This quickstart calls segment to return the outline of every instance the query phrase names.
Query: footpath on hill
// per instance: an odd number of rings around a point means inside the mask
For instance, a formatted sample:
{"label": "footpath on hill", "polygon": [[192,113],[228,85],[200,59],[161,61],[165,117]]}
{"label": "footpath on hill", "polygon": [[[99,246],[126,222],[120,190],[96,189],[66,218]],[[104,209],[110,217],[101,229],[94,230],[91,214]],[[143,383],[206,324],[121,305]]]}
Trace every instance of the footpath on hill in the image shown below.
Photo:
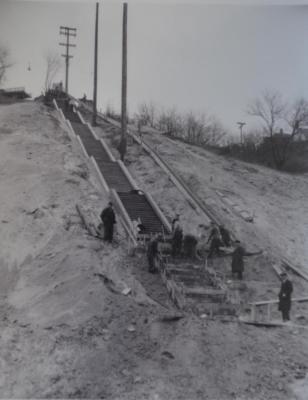
{"label": "footpath on hill", "polygon": [[[0,107],[0,188],[1,194],[0,217],[1,260],[0,299],[0,395],[4,398],[82,398],[174,400],[181,399],[256,399],[296,399],[292,386],[296,379],[304,376],[308,366],[307,330],[303,328],[259,329],[234,322],[228,323],[187,315],[178,321],[166,322],[164,316],[177,314],[157,276],[149,276],[144,258],[128,256],[126,240],[119,226],[115,245],[111,246],[87,235],[75,210],[75,203],[81,203],[98,214],[108,201],[102,195],[95,177],[91,175],[81,151],[76,144],[70,141],[66,126],[55,111],[33,101]],[[121,293],[126,286],[132,289],[128,296]]]}

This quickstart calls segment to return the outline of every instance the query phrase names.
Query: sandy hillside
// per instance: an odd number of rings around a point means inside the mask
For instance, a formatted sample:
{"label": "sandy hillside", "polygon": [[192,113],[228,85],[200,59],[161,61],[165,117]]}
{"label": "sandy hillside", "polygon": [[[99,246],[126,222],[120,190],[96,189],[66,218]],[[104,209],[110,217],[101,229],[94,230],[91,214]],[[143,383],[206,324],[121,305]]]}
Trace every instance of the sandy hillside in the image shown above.
{"label": "sandy hillside", "polygon": [[[162,156],[166,157],[175,170],[180,174],[194,191],[206,202],[215,208],[240,239],[246,242],[247,246],[252,246],[256,245],[269,251],[273,248],[283,255],[287,256],[296,264],[308,272],[308,175],[294,175],[275,171],[265,167],[253,165],[227,158],[218,156],[205,150],[155,135],[148,135],[147,138]],[[233,208],[220,197],[219,193],[223,193],[227,199],[235,203],[254,217],[254,222],[250,224],[244,221],[235,213]]]}
{"label": "sandy hillside", "polygon": [[[176,140],[172,140],[156,131],[149,129],[144,129],[143,138],[173,169],[205,204],[210,206],[235,236],[244,242],[247,248],[260,248],[276,257],[285,256],[303,271],[308,273],[308,174],[297,175],[280,172],[272,169],[239,161],[234,159],[217,155],[203,149]],[[129,139],[129,149],[126,159],[126,164],[139,184],[151,192],[166,214],[170,219],[174,217],[175,213],[180,213],[182,217],[183,227],[186,232],[197,233],[197,227],[200,222],[207,224],[208,220],[196,216],[189,204],[182,201],[182,194],[171,184],[167,176],[145,152]],[[104,123],[102,129],[98,128],[97,133],[108,139],[109,146],[113,146],[114,155],[118,157],[118,152],[114,147],[118,140],[114,129],[108,129]],[[242,211],[253,218],[253,223],[248,223],[238,213]],[[132,131],[136,130],[135,126],[129,126]]]}
{"label": "sandy hillside", "polygon": [[[148,274],[143,256],[129,257],[126,242],[120,227],[116,243],[111,246],[88,236],[81,225],[75,210],[75,203],[80,203],[97,213],[107,201],[101,195],[94,176],[90,175],[79,148],[69,140],[65,125],[59,120],[56,112],[32,101],[19,104],[0,107],[0,189],[1,193],[0,218],[1,225],[0,342],[0,394],[2,398],[83,398],[172,400],[183,399],[215,399],[288,400],[296,398],[294,393],[300,390],[298,384],[293,391],[293,383],[305,373],[308,366],[307,330],[300,328],[261,330],[234,322],[228,323],[186,315],[177,322],[163,322],[162,316],[176,313],[157,275]],[[127,297],[120,292],[127,286],[133,290]]]}
{"label": "sandy hillside", "polygon": [[[201,201],[208,205],[234,234],[236,238],[241,239],[248,251],[264,250],[261,256],[247,257],[245,263],[245,282],[247,289],[243,294],[243,302],[275,299],[280,285],[279,279],[273,267],[276,264],[280,264],[282,256],[286,256],[305,271],[305,257],[307,237],[301,231],[307,229],[306,217],[305,190],[308,192],[305,175],[296,177],[245,163],[235,162],[189,145],[169,139],[155,132],[144,133],[144,139],[172,168],[198,196]],[[181,216],[181,222],[185,233],[198,234],[198,224],[209,225],[209,219],[194,209],[161,168],[140,146],[130,139],[125,162],[140,188],[146,190],[151,194],[170,221],[178,212]],[[113,150],[115,156],[119,156],[116,148],[119,138],[119,130],[103,123],[96,130],[97,134],[105,138]],[[230,257],[214,260],[215,268],[226,282],[232,279]],[[295,296],[308,296],[308,283],[292,273]],[[285,189],[292,187],[295,207],[288,215],[288,219],[283,223],[286,216],[285,207],[290,207],[289,191]],[[297,303],[294,307],[294,313],[306,313],[307,305]],[[240,216],[238,209],[253,217],[253,222],[248,222]],[[293,181],[294,178],[298,180],[299,189],[297,194]],[[257,211],[248,208],[252,204],[258,207]],[[295,240],[298,234],[300,241]],[[284,181],[284,187],[279,183]],[[275,318],[279,316],[277,312]]]}

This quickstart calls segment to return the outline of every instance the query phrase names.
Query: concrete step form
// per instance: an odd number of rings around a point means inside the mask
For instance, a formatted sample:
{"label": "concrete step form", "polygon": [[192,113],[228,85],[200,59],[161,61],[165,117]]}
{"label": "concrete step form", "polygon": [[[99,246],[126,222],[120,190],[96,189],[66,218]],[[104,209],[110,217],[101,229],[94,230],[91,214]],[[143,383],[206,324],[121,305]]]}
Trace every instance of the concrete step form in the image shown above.
{"label": "concrete step form", "polygon": [[58,104],[65,116],[71,123],[73,130],[80,138],[88,155],[93,156],[108,186],[117,192],[131,220],[137,220],[139,216],[145,228],[145,234],[164,232],[162,221],[155,211],[145,195],[141,195],[132,193],[133,187],[130,181],[118,163],[111,160],[100,140],[96,139],[88,125],[81,122],[77,114],[70,110],[66,110],[64,100]]}
{"label": "concrete step form", "polygon": [[202,298],[215,303],[222,303],[227,300],[226,299],[226,295],[225,291],[206,287],[195,286],[197,287],[189,288],[185,288],[185,292],[186,296],[193,298],[198,298],[198,299]]}
{"label": "concrete step form", "polygon": [[184,277],[174,276],[170,277],[177,283],[179,284],[183,284],[185,287],[190,288],[195,287],[200,285],[203,286],[207,285],[207,284],[206,280],[202,279],[199,279],[197,282],[196,279],[194,277],[190,278]]}
{"label": "concrete step form", "polygon": [[[180,260],[173,260],[174,264],[168,264],[170,257],[161,257],[163,267],[160,270],[163,282],[164,282],[171,297],[177,306],[182,309],[190,309],[198,313],[206,313],[212,315],[225,315],[232,316],[237,314],[237,305],[228,303],[228,297],[230,296],[222,286],[215,271],[212,271],[204,266],[204,261],[191,262]],[[117,190],[120,198],[131,220],[136,220],[139,216],[146,227],[146,233],[158,232],[162,232],[162,223],[144,196],[138,194],[130,193],[126,190],[121,191]],[[118,132],[118,128],[102,121],[99,123],[104,129],[106,133],[111,133]],[[102,173],[106,176],[106,169],[108,167],[104,159],[97,154],[93,154],[101,166]],[[92,152],[96,143],[92,139]],[[110,171],[110,178],[116,178]]]}
{"label": "concrete step form", "polygon": [[67,119],[71,122],[78,122],[76,123],[80,122],[80,120],[78,114],[70,110],[66,110],[64,106],[62,109],[62,110],[65,117]]}
{"label": "concrete step form", "polygon": [[96,139],[87,125],[79,123],[77,123],[71,122],[72,126],[76,134],[80,137],[89,156],[93,156],[94,158],[101,159],[105,161],[111,161],[109,156],[102,144],[100,140]]}
{"label": "concrete step form", "polygon": [[215,316],[236,316],[239,312],[239,306],[238,302],[230,301],[230,295],[224,286],[215,281],[215,273],[200,265],[185,261],[181,262],[180,258],[176,260],[176,263],[166,262],[164,257],[162,257],[163,267],[163,274],[166,286],[169,291],[172,298],[176,304],[180,305],[182,309],[191,311],[199,315],[204,314]]}
{"label": "concrete step form", "polygon": [[160,219],[154,210],[144,194],[139,194],[132,192],[131,193],[119,192],[118,194],[128,214],[132,221],[136,220],[139,218],[141,219],[142,223],[145,227],[145,233],[163,233],[163,225]]}
{"label": "concrete step form", "polygon": [[194,301],[194,303],[188,304],[186,308],[190,308],[195,313],[199,315],[205,314],[209,317],[213,317],[217,316],[218,317],[229,316],[236,317],[240,314],[240,310],[238,306],[226,303],[206,302],[197,303],[197,305]]}
{"label": "concrete step form", "polygon": [[[209,313],[212,315],[234,315],[236,311],[234,305],[226,304],[226,293],[224,289],[219,288],[219,284],[215,284],[215,274],[205,270],[202,263],[195,263],[179,260],[173,264],[169,264],[162,276],[165,284],[174,302],[182,309],[190,309],[198,312]],[[163,226],[161,221],[144,194],[132,192],[133,187],[117,162],[112,162],[100,141],[95,138],[92,132],[86,124],[81,123],[77,114],[70,111],[63,110],[67,119],[69,119],[76,134],[80,137],[89,156],[93,156],[109,187],[116,190],[131,220],[137,220],[139,217],[144,225],[147,233],[163,232]],[[112,132],[118,128],[112,128],[108,130]]]}
{"label": "concrete step form", "polygon": [[102,173],[109,187],[114,189],[118,192],[130,192],[133,188],[131,184],[128,179],[122,171],[118,163],[111,161],[107,162],[102,158],[94,157],[97,163],[98,167]]}
{"label": "concrete step form", "polygon": [[199,271],[193,270],[183,269],[168,267],[167,270],[170,275],[172,275],[184,277],[192,277],[195,279],[206,279],[206,275],[204,271]]}

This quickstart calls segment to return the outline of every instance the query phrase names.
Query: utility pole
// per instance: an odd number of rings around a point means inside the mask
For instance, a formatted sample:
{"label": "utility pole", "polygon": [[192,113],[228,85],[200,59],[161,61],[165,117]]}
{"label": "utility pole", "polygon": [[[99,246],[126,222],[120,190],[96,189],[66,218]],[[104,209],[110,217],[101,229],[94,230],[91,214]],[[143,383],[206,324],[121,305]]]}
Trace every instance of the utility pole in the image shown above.
{"label": "utility pole", "polygon": [[124,161],[124,157],[126,153],[127,143],[127,3],[123,3],[123,15],[122,38],[122,87],[121,110],[121,139],[120,148],[121,160]]}
{"label": "utility pole", "polygon": [[94,76],[93,97],[93,108],[92,125],[96,127],[97,109],[97,79],[98,49],[98,22],[99,8],[99,4],[97,1],[96,6],[95,29],[95,38],[94,59]]}
{"label": "utility pole", "polygon": [[62,35],[66,36],[66,43],[59,43],[59,45],[67,47],[66,48],[66,54],[62,54],[62,57],[66,58],[65,59],[66,68],[65,81],[65,90],[66,94],[68,94],[68,90],[69,70],[69,59],[73,57],[73,56],[69,54],[69,48],[72,47],[76,47],[76,45],[70,43],[70,37],[76,37],[76,33],[77,29],[75,28],[66,27],[60,26],[60,35]]}
{"label": "utility pole", "polygon": [[239,125],[240,133],[240,142],[242,146],[243,144],[243,127],[247,124],[244,122],[237,122],[238,127]]}

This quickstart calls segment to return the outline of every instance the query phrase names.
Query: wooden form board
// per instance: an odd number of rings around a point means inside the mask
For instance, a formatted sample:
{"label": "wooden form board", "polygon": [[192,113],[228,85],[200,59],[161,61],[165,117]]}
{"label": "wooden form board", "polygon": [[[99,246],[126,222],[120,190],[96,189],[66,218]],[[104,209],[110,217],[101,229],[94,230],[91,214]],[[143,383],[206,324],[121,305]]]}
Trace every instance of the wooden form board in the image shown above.
{"label": "wooden form board", "polygon": [[[278,300],[274,299],[276,300],[269,300],[256,302],[248,303],[251,305],[255,306],[259,306],[271,304],[277,304],[278,302]],[[293,302],[308,302],[308,297],[300,297],[298,298],[294,298],[290,300]]]}

